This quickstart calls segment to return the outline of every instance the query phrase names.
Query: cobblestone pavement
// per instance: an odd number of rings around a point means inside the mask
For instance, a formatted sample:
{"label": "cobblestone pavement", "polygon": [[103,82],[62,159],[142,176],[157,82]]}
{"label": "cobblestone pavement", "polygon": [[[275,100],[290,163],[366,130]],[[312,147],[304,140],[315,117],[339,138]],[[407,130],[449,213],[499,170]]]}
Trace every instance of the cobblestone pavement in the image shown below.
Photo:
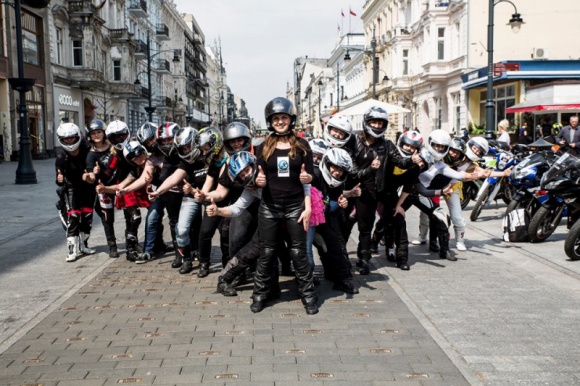
{"label": "cobblestone pavement", "polygon": [[[503,204],[484,210],[481,221],[468,224],[467,243],[469,251],[460,253],[458,262],[442,260],[422,246],[411,246],[411,271],[403,272],[384,260],[384,253],[372,260],[376,268],[367,276],[354,275],[362,293],[350,297],[332,290],[326,281],[319,287],[321,312],[308,317],[298,299],[293,278],[282,277],[283,297],[258,315],[249,311],[250,284],[243,285],[238,297],[226,298],[215,292],[220,257],[214,247],[214,273],[202,280],[193,275],[182,276],[170,268],[171,255],[141,266],[106,257],[101,225],[96,219],[91,243],[101,252],[72,263],[64,263],[64,237],[54,217],[54,193],[52,170],[53,160],[35,161],[40,184],[22,188],[13,184],[14,163],[0,164],[0,193],[8,200],[0,228],[0,385],[99,385],[131,383],[167,385],[208,383],[223,384],[282,385],[299,383],[359,385],[390,384],[421,385],[565,385],[580,384],[580,337],[577,332],[580,313],[580,263],[567,260],[562,250],[566,230],[563,226],[545,243],[537,244],[500,242]],[[410,239],[417,234],[417,213],[412,210],[407,215]],[[357,250],[352,239],[349,250]]]}

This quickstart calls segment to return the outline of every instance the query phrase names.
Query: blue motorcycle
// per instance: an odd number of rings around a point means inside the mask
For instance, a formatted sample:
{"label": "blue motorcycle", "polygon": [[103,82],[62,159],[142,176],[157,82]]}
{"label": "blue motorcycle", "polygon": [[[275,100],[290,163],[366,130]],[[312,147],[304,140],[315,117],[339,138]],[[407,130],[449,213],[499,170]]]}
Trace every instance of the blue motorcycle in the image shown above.
{"label": "blue motorcycle", "polygon": [[[483,183],[478,193],[474,207],[470,215],[470,221],[476,221],[484,207],[490,205],[493,200],[502,199],[506,204],[510,203],[515,193],[515,188],[509,183],[509,178],[503,177],[488,177]],[[493,167],[495,171],[503,171],[515,165],[517,161],[513,153],[507,151],[503,151],[498,148],[490,147],[490,153],[495,157],[495,161],[489,165]]]}

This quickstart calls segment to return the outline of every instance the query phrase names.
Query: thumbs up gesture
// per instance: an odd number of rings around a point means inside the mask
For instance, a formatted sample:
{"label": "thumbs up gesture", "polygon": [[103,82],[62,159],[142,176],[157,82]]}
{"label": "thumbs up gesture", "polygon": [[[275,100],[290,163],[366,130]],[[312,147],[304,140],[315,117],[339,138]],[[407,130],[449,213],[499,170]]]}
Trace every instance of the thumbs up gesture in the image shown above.
{"label": "thumbs up gesture", "polygon": [[266,186],[266,177],[263,171],[261,166],[258,166],[258,173],[256,177],[255,183],[258,187],[262,188]]}
{"label": "thumbs up gesture", "polygon": [[345,208],[348,206],[348,200],[341,194],[338,199],[338,205],[342,208],[344,209]]}
{"label": "thumbs up gesture", "polygon": [[95,162],[95,166],[93,168],[93,173],[95,176],[99,174],[100,172],[100,167],[98,163],[99,162]]}
{"label": "thumbs up gesture", "polygon": [[194,194],[194,190],[191,185],[187,180],[183,179],[183,184],[184,182],[183,188],[183,192],[186,194]]}
{"label": "thumbs up gesture", "polygon": [[58,184],[62,184],[64,181],[64,177],[61,170],[59,169],[57,169],[57,182]]}
{"label": "thumbs up gesture", "polygon": [[306,184],[310,183],[312,180],[312,176],[308,173],[306,171],[304,163],[303,165],[302,163],[300,175],[300,179],[301,183]]}
{"label": "thumbs up gesture", "polygon": [[359,182],[351,191],[352,196],[355,197],[360,197],[362,193],[362,191],[360,187],[361,184]]}
{"label": "thumbs up gesture", "polygon": [[105,192],[105,187],[103,183],[99,180],[97,185],[96,188],[97,193],[99,193],[100,194]]}
{"label": "thumbs up gesture", "polygon": [[218,208],[216,204],[215,203],[213,198],[211,198],[211,204],[206,207],[206,214],[211,217],[217,216],[218,212]]}
{"label": "thumbs up gesture", "polygon": [[372,162],[371,164],[371,168],[374,169],[379,169],[381,164],[379,157],[378,155]]}
{"label": "thumbs up gesture", "polygon": [[197,188],[193,188],[194,194],[194,200],[198,203],[202,203],[204,202],[206,198],[206,194],[202,191]]}

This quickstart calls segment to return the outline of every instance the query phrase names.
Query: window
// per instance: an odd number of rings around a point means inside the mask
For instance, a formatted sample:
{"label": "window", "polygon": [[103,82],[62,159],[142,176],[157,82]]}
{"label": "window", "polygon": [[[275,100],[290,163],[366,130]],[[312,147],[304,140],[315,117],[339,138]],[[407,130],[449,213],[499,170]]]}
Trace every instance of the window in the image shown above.
{"label": "window", "polygon": [[403,59],[403,63],[402,74],[404,76],[408,75],[409,71],[409,50],[407,49],[403,49],[402,55]]}
{"label": "window", "polygon": [[41,19],[23,10],[22,13],[22,18],[23,52],[23,58],[24,62],[35,65],[40,65],[41,61],[42,33],[42,24]]}
{"label": "window", "polygon": [[455,120],[454,118],[455,124],[455,132],[458,133],[461,128],[461,97],[460,93],[456,93],[452,95],[455,106],[455,112],[454,110],[455,116]]}
{"label": "window", "polygon": [[121,61],[119,60],[113,60],[113,80],[116,81],[121,81]]}
{"label": "window", "polygon": [[438,38],[437,59],[440,60],[444,60],[445,58],[445,40],[444,42],[445,34],[445,28],[438,28]]}
{"label": "window", "polygon": [[62,64],[62,47],[63,43],[62,38],[62,29],[58,28],[56,30],[56,63],[58,64]]}
{"label": "window", "polygon": [[82,40],[74,40],[72,41],[73,47],[73,66],[83,66],[83,47]]}
{"label": "window", "polygon": [[[514,126],[515,122],[515,114],[513,113],[506,114],[505,109],[515,105],[515,84],[505,86],[495,87],[493,91],[493,96],[495,104],[495,118],[494,129],[496,129],[496,123],[503,119],[508,119],[510,122],[510,126]],[[486,110],[485,105],[487,98],[487,94],[485,90],[480,93],[480,121],[483,125],[486,121]]]}

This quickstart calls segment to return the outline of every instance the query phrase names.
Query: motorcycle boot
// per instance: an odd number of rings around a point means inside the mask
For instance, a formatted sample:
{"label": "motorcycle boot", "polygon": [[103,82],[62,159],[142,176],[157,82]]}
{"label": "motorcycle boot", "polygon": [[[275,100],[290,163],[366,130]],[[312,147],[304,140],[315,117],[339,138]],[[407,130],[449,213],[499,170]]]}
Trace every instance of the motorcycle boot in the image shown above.
{"label": "motorcycle boot", "polygon": [[359,274],[362,275],[369,275],[370,271],[370,267],[369,262],[372,257],[370,251],[366,250],[361,250],[361,259],[359,260],[360,264]]}
{"label": "motorcycle boot", "polygon": [[139,254],[137,247],[138,243],[138,240],[136,235],[128,231],[125,231],[126,243],[126,258],[128,261],[135,262]]}
{"label": "motorcycle boot", "polygon": [[78,237],[67,237],[67,244],[68,254],[66,260],[66,262],[72,262],[76,261],[76,259],[80,254],[79,248],[78,245]]}
{"label": "motorcycle boot", "polygon": [[171,267],[175,269],[179,268],[183,265],[184,261],[184,257],[187,252],[185,251],[190,247],[186,247],[182,248],[178,247],[179,248],[176,248],[175,258],[171,265]]}
{"label": "motorcycle boot", "polygon": [[231,296],[237,296],[237,291],[233,288],[232,284],[226,281],[222,275],[218,279],[217,289],[222,295],[230,297]]}
{"label": "motorcycle boot", "polygon": [[91,234],[87,233],[80,233],[79,238],[80,238],[79,245],[80,251],[82,254],[91,255],[96,253],[96,250],[93,249],[88,247],[88,240]]}
{"label": "motorcycle boot", "polygon": [[[193,264],[192,259],[191,248],[192,247],[189,246],[182,248],[179,249],[180,253],[177,255],[181,255],[182,261],[182,265],[179,267],[181,267],[179,271],[180,274],[188,274],[192,272],[193,270]],[[175,260],[174,263],[176,262]]]}
{"label": "motorcycle boot", "polygon": [[449,260],[450,261],[457,261],[457,257],[455,255],[449,248],[449,234],[445,235],[443,235],[439,237],[440,247],[439,254],[440,258]]}
{"label": "motorcycle boot", "polygon": [[108,240],[107,242],[109,249],[109,257],[112,258],[118,258],[119,256],[117,247],[116,240],[112,239],[114,240]]}
{"label": "motorcycle boot", "polygon": [[199,270],[197,274],[197,277],[202,278],[206,277],[209,275],[210,271],[210,263],[208,262],[204,262],[199,265]]}

